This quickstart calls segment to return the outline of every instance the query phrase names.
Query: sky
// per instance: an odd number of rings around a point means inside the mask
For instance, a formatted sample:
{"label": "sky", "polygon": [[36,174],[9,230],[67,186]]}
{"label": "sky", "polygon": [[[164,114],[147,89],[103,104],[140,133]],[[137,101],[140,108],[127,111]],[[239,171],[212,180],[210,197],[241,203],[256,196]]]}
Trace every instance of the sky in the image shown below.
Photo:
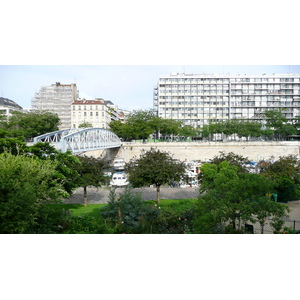
{"label": "sky", "polygon": [[42,86],[48,86],[57,82],[64,84],[76,83],[79,91],[79,97],[91,100],[97,98],[102,98],[106,100],[110,100],[121,109],[129,110],[148,109],[153,108],[153,88],[157,83],[159,76],[168,75],[173,72],[177,73],[196,74],[210,74],[214,73],[235,75],[240,74],[255,75],[279,73],[300,73],[300,65],[0,65],[0,97],[11,99],[24,108],[30,108],[32,99]]}

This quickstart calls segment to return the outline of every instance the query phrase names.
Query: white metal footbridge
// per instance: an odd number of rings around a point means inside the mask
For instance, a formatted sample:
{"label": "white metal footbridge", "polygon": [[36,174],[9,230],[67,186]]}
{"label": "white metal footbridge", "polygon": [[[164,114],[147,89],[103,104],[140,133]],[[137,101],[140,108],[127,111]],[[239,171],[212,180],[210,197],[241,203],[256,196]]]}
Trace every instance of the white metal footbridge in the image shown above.
{"label": "white metal footbridge", "polygon": [[110,131],[106,129],[98,128],[78,128],[72,129],[61,130],[45,134],[39,136],[34,138],[34,143],[41,142],[49,142],[53,146],[59,151],[64,152],[71,151],[74,153],[79,152],[83,152],[103,149],[116,148],[121,146],[121,141],[117,135]]}

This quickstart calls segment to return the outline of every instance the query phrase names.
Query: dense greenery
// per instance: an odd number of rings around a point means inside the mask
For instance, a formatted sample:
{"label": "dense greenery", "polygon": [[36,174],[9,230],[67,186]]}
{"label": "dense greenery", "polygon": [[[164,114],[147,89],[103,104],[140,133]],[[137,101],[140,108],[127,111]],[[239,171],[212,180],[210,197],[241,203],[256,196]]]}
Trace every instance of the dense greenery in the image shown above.
{"label": "dense greenery", "polygon": [[260,167],[261,174],[269,179],[274,182],[276,192],[278,195],[278,201],[285,202],[300,199],[300,162],[296,156],[290,155],[288,156],[280,157],[277,161],[273,162],[260,162],[261,169]]}
{"label": "dense greenery", "polygon": [[115,190],[111,190],[110,196],[110,200],[107,205],[101,209],[101,214],[105,220],[110,229],[117,233],[188,233],[192,233],[192,222],[194,215],[194,210],[195,206],[193,200],[176,200],[171,203],[157,205],[151,201],[146,202],[142,200],[141,194],[133,192],[131,188],[127,188],[118,196],[116,195]]}
{"label": "dense greenery", "polygon": [[[141,194],[134,193],[131,189],[126,189],[119,196],[112,189],[109,202],[103,209],[98,208],[88,213],[73,214],[60,201],[69,195],[79,186],[84,188],[83,207],[87,208],[87,187],[91,185],[98,187],[105,183],[104,170],[105,164],[103,160],[87,157],[75,157],[71,152],[60,153],[48,143],[38,143],[32,146],[27,146],[25,140],[46,132],[56,130],[59,122],[56,115],[49,113],[36,112],[27,114],[15,113],[9,120],[1,119],[0,128],[0,233],[7,233],[229,233],[244,233],[244,224],[258,222],[263,232],[267,217],[275,232],[279,232],[284,224],[283,219],[287,212],[287,207],[274,201],[277,194],[277,201],[299,200],[300,194],[300,163],[296,156],[281,157],[275,162],[269,161],[261,162],[257,168],[258,174],[251,174],[248,169],[249,159],[236,154],[223,152],[218,156],[212,158],[211,163],[203,165],[199,177],[200,184],[199,199],[189,200],[177,200],[167,205],[160,201],[160,187],[172,181],[179,181],[184,178],[185,168],[183,164],[173,159],[169,153],[153,149],[143,153],[139,159],[134,158],[126,167],[132,187],[138,187],[148,185],[155,185],[157,190],[157,201],[142,202]],[[111,123],[114,128],[125,140],[136,139],[145,139],[158,132],[165,138],[198,136],[198,131],[189,126],[182,126],[180,122],[158,118],[152,111],[134,111],[130,117],[128,123],[115,122]],[[222,124],[212,123],[202,129],[202,135],[208,137],[218,133],[228,136],[235,134],[240,137],[258,137],[262,135],[280,139],[287,135],[295,133],[294,129],[299,130],[300,119],[295,120],[294,124],[288,124],[281,112],[271,111],[266,113],[266,128],[262,129],[260,124],[255,122],[232,120]]]}
{"label": "dense greenery", "polygon": [[197,213],[197,217],[194,223],[196,233],[221,233],[225,232],[234,233],[239,233],[243,232],[243,225],[248,222],[259,222],[263,228],[266,217],[272,218],[271,224],[275,231],[279,231],[283,223],[282,218],[287,214],[287,207],[275,202],[270,196],[277,190],[276,182],[260,174],[256,174],[248,173],[244,167],[244,163],[247,159],[231,154],[228,155],[229,161],[226,160],[226,157],[223,152],[220,157],[216,157],[212,160],[217,163],[206,163],[201,168],[201,175],[200,179],[201,185]]}
{"label": "dense greenery", "polygon": [[24,112],[14,111],[9,118],[0,122],[0,129],[6,131],[8,137],[21,137],[27,139],[33,138],[42,134],[58,130],[60,122],[58,115],[51,112],[43,111]]}
{"label": "dense greenery", "polygon": [[148,151],[143,151],[139,159],[135,157],[125,166],[125,171],[128,173],[130,182],[133,187],[142,187],[148,185],[155,185],[157,192],[157,202],[160,203],[160,187],[173,181],[175,182],[179,182],[184,179],[186,169],[185,165],[181,162],[175,161],[169,153],[152,148]]}
{"label": "dense greenery", "polygon": [[176,120],[164,119],[160,117],[156,116],[154,110],[136,110],[131,113],[125,123],[120,122],[122,121],[114,121],[109,124],[111,131],[112,131],[125,141],[138,140],[140,139],[144,141],[150,137],[150,136],[158,138],[159,134],[162,139],[186,138],[189,137],[194,137],[199,135],[199,131],[191,126],[183,126],[181,122]]}
{"label": "dense greenery", "polygon": [[295,118],[292,123],[289,123],[287,118],[284,115],[284,111],[276,110],[270,110],[263,113],[263,121],[245,120],[233,119],[221,122],[216,122],[210,121],[209,125],[204,125],[201,130],[202,137],[210,139],[213,139],[216,134],[222,135],[222,140],[225,140],[232,136],[234,139],[235,137],[242,138],[251,139],[256,138],[273,139],[277,139],[281,140],[286,138],[287,136],[292,135],[298,134],[300,129],[299,122],[299,117]]}
{"label": "dense greenery", "polygon": [[1,233],[25,233],[38,224],[38,219],[44,219],[48,213],[45,204],[51,203],[55,203],[61,200],[66,194],[60,182],[61,175],[56,169],[57,163],[48,159],[44,160],[35,159],[34,157],[22,156],[20,155],[16,156],[9,153],[0,154],[0,200],[0,229]]}
{"label": "dense greenery", "polygon": [[189,137],[202,138],[212,140],[219,139],[224,140],[229,139],[244,138],[248,140],[260,138],[265,139],[284,139],[288,136],[299,133],[300,127],[300,117],[295,118],[291,124],[284,115],[284,111],[276,110],[271,110],[267,111],[262,114],[262,120],[258,121],[254,120],[247,120],[233,119],[221,122],[217,122],[210,120],[209,124],[205,125],[201,128],[195,128],[192,126],[183,126],[181,121],[170,119],[164,119],[157,116],[153,110],[140,110],[132,112],[126,122],[114,121],[109,124],[112,131],[125,141],[136,140],[141,139],[146,141],[150,136],[166,140],[173,139],[185,139]]}
{"label": "dense greenery", "polygon": [[87,206],[88,201],[87,196],[87,187],[90,186],[99,187],[106,182],[106,178],[104,176],[104,168],[105,164],[104,160],[100,159],[97,159],[93,157],[89,157],[84,155],[85,156],[79,156],[78,158],[80,162],[81,163],[77,165],[76,164],[75,169],[78,173],[77,184],[84,189],[84,197],[83,202],[84,206]]}

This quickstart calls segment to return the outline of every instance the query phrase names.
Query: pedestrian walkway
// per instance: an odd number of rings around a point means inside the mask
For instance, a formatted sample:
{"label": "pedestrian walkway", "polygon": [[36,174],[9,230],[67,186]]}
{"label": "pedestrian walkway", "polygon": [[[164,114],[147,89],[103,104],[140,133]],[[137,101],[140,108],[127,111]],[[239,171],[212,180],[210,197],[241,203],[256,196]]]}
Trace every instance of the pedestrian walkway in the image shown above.
{"label": "pedestrian walkway", "polygon": [[[197,187],[182,188],[178,188],[163,187],[161,190],[161,199],[186,199],[197,198],[199,194]],[[87,193],[88,203],[92,204],[105,203],[109,201],[109,188],[98,188],[91,187],[87,189]],[[133,189],[134,192],[141,193],[143,200],[156,200],[157,195],[156,194],[156,188],[145,187],[143,188],[137,188]],[[78,188],[74,194],[70,197],[64,200],[64,203],[71,204],[78,204],[83,203],[83,188]],[[119,188],[115,191],[119,194],[123,192],[124,188]]]}

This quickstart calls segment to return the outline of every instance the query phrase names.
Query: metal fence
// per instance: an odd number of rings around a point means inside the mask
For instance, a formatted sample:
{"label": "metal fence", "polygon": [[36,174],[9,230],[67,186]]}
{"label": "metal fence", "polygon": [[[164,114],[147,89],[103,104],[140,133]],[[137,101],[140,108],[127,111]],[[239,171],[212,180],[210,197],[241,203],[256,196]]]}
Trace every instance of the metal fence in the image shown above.
{"label": "metal fence", "polygon": [[[263,228],[263,233],[262,231],[261,225],[257,222],[253,224],[252,223],[248,223],[245,225],[246,231],[247,229],[250,233],[259,234],[264,233],[262,234],[272,234],[274,233],[274,229],[270,226],[271,218],[267,218],[266,221],[266,222]],[[292,220],[285,218],[284,219],[284,224],[282,227],[282,233],[285,233],[293,231],[292,233],[300,233],[300,221],[296,220]],[[288,230],[284,230],[284,228],[288,228]]]}

